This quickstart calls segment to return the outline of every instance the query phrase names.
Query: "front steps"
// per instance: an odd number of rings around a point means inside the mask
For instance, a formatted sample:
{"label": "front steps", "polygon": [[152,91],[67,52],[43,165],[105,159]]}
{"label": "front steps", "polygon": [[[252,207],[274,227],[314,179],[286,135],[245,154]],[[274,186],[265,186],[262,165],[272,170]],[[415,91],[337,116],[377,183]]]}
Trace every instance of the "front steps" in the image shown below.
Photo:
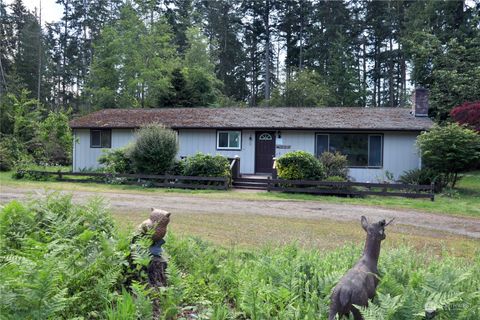
{"label": "front steps", "polygon": [[267,190],[268,183],[268,179],[261,177],[263,178],[237,178],[233,180],[232,184],[234,188],[241,189],[265,190]]}

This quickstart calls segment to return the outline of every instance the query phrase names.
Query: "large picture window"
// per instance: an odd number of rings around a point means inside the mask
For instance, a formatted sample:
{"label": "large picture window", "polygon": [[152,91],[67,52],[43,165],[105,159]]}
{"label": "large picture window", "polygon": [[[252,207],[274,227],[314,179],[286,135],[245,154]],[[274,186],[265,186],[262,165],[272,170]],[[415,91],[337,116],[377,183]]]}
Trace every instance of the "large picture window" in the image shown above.
{"label": "large picture window", "polygon": [[316,135],[316,155],[319,156],[326,151],[335,152],[339,152],[347,156],[348,163],[350,167],[383,167],[383,140],[382,142],[383,136],[379,134],[349,133],[322,133]]}
{"label": "large picture window", "polygon": [[241,131],[218,131],[217,134],[217,149],[222,150],[241,150]]}
{"label": "large picture window", "polygon": [[90,147],[93,148],[111,148],[111,129],[93,130],[94,129],[90,130]]}

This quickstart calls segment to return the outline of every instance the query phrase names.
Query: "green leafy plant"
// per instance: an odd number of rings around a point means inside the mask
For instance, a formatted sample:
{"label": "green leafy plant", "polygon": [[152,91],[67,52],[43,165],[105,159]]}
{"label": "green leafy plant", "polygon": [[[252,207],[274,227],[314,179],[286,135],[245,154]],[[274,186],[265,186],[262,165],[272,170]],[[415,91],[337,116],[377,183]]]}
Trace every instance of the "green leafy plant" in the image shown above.
{"label": "green leafy plant", "polygon": [[430,131],[422,133],[417,139],[417,143],[425,166],[434,170],[444,175],[450,187],[454,188],[459,177],[458,174],[464,171],[468,170],[480,160],[480,135],[472,130],[454,123],[443,126],[435,125]]}
{"label": "green leafy plant", "polygon": [[104,150],[98,161],[102,166],[103,172],[108,173],[133,173],[132,162],[130,158],[130,154],[131,146],[130,146],[108,150]]}
{"label": "green leafy plant", "polygon": [[296,151],[292,152],[289,152],[278,158],[276,164],[277,162],[278,177],[282,179],[291,180],[322,180],[325,176],[325,171],[320,161],[311,154],[304,151]]}
{"label": "green leafy plant", "polygon": [[183,174],[187,176],[193,176],[216,177],[226,177],[230,179],[231,177],[229,162],[227,158],[223,156],[219,155],[213,155],[198,153],[193,156],[186,159],[185,165],[184,169]]}
{"label": "green leafy plant", "polygon": [[345,180],[348,179],[348,174],[349,170],[347,157],[339,152],[331,153],[333,152],[324,152],[320,155],[319,159],[322,164],[324,169],[325,169],[325,173],[326,177],[331,177],[335,176],[344,178]]}
{"label": "green leafy plant", "polygon": [[171,167],[167,172],[168,174],[173,175],[184,175],[185,168],[186,164],[186,159],[182,159],[180,160],[176,160]]}
{"label": "green leafy plant", "polygon": [[152,124],[140,129],[137,133],[137,138],[131,149],[130,155],[135,171],[141,173],[164,174],[172,165],[178,150],[175,132],[158,124]]}
{"label": "green leafy plant", "polygon": [[[96,199],[85,205],[72,204],[70,197],[53,194],[46,198],[23,204],[13,200],[0,211],[0,288],[2,295],[0,310],[3,319],[70,319],[74,318],[103,319],[147,319],[152,317],[151,300],[155,297],[159,301],[164,319],[180,319],[191,315],[199,319],[327,319],[331,291],[340,278],[355,262],[361,251],[361,247],[348,245],[335,250],[324,252],[289,245],[248,250],[235,247],[219,247],[194,237],[177,237],[169,232],[164,247],[170,257],[168,265],[168,287],[154,292],[135,280],[127,287],[122,287],[125,282],[126,257],[130,250],[130,239],[119,235],[103,203]],[[426,310],[434,310],[440,319],[474,320],[480,318],[478,287],[480,283],[480,263],[478,253],[471,259],[456,258],[444,252],[440,257],[408,247],[400,246],[382,251],[379,264],[380,280],[376,296],[367,308],[359,308],[365,319],[423,319]],[[144,252],[146,247],[140,242],[140,247],[132,251],[133,258],[140,267],[148,265],[148,255]]]}
{"label": "green leafy plant", "polygon": [[54,164],[66,165],[71,163],[72,153],[73,136],[69,124],[69,117],[72,110],[68,110],[65,112],[63,111],[49,112],[47,117],[43,120],[39,126],[38,135],[38,139],[42,146],[37,152],[36,159],[42,159],[46,162]]}
{"label": "green leafy plant", "polygon": [[3,319],[59,319],[80,316],[99,319],[104,311],[106,301],[109,301],[122,280],[121,272],[125,254],[120,250],[121,241],[118,237],[115,227],[102,202],[95,200],[84,206],[72,204],[71,197],[52,194],[43,200],[37,200],[27,204],[23,204],[14,201],[6,205],[0,212],[0,238],[2,242],[0,253],[1,268],[0,270],[2,298],[0,302],[0,312]]}
{"label": "green leafy plant", "polygon": [[432,169],[428,168],[423,168],[421,169],[413,169],[405,171],[400,175],[398,181],[405,184],[424,185],[429,185],[434,182],[434,189],[436,193],[442,191],[446,184],[446,180],[444,175]]}

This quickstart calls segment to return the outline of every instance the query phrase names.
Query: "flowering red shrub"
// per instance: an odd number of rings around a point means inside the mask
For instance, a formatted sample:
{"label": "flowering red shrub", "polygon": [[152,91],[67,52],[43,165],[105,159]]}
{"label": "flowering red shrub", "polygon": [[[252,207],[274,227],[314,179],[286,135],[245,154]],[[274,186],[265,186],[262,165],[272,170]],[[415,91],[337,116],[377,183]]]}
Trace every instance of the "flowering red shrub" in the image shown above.
{"label": "flowering red shrub", "polygon": [[474,128],[478,132],[480,132],[480,101],[476,101],[474,102],[466,102],[456,107],[451,110],[450,115],[455,121],[461,124],[465,124],[470,126]]}

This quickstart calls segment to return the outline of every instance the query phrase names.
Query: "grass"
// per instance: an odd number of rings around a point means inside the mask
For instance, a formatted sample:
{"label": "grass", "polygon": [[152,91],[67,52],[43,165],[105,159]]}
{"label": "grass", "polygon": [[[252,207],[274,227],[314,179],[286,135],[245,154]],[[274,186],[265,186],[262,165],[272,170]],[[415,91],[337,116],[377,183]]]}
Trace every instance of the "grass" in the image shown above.
{"label": "grass", "polygon": [[[214,243],[223,247],[238,247],[248,249],[253,249],[266,246],[277,247],[293,243],[307,249],[334,250],[346,245],[363,243],[365,234],[359,222],[341,222],[329,219],[315,220],[290,217],[274,217],[266,216],[210,213],[194,214],[187,212],[175,212],[169,227],[176,235],[183,237],[196,236]],[[477,253],[480,241],[460,236],[418,228],[392,225],[387,231],[386,247],[394,248],[406,245],[414,247],[420,251],[429,250],[440,256],[446,253],[458,256],[471,258]],[[148,213],[139,214],[131,211],[118,211],[111,213],[121,229],[126,230],[132,229],[148,217]]]}
{"label": "grass", "polygon": [[410,209],[434,213],[476,217],[480,217],[480,171],[475,171],[464,175],[454,192],[448,195],[442,194],[436,195],[434,203],[428,199],[412,199],[396,197],[369,196],[364,198],[345,198],[329,196],[319,196],[303,194],[269,193],[261,191],[257,192],[239,192],[234,190],[228,191],[198,190],[166,189],[146,189],[139,186],[110,185],[86,182],[78,183],[51,181],[32,181],[16,180],[11,177],[11,172],[0,172],[0,184],[6,186],[12,186],[59,190],[74,191],[112,192],[141,193],[172,193],[217,198],[230,198],[250,200],[275,200],[316,201],[332,203],[341,203],[403,209]]}

